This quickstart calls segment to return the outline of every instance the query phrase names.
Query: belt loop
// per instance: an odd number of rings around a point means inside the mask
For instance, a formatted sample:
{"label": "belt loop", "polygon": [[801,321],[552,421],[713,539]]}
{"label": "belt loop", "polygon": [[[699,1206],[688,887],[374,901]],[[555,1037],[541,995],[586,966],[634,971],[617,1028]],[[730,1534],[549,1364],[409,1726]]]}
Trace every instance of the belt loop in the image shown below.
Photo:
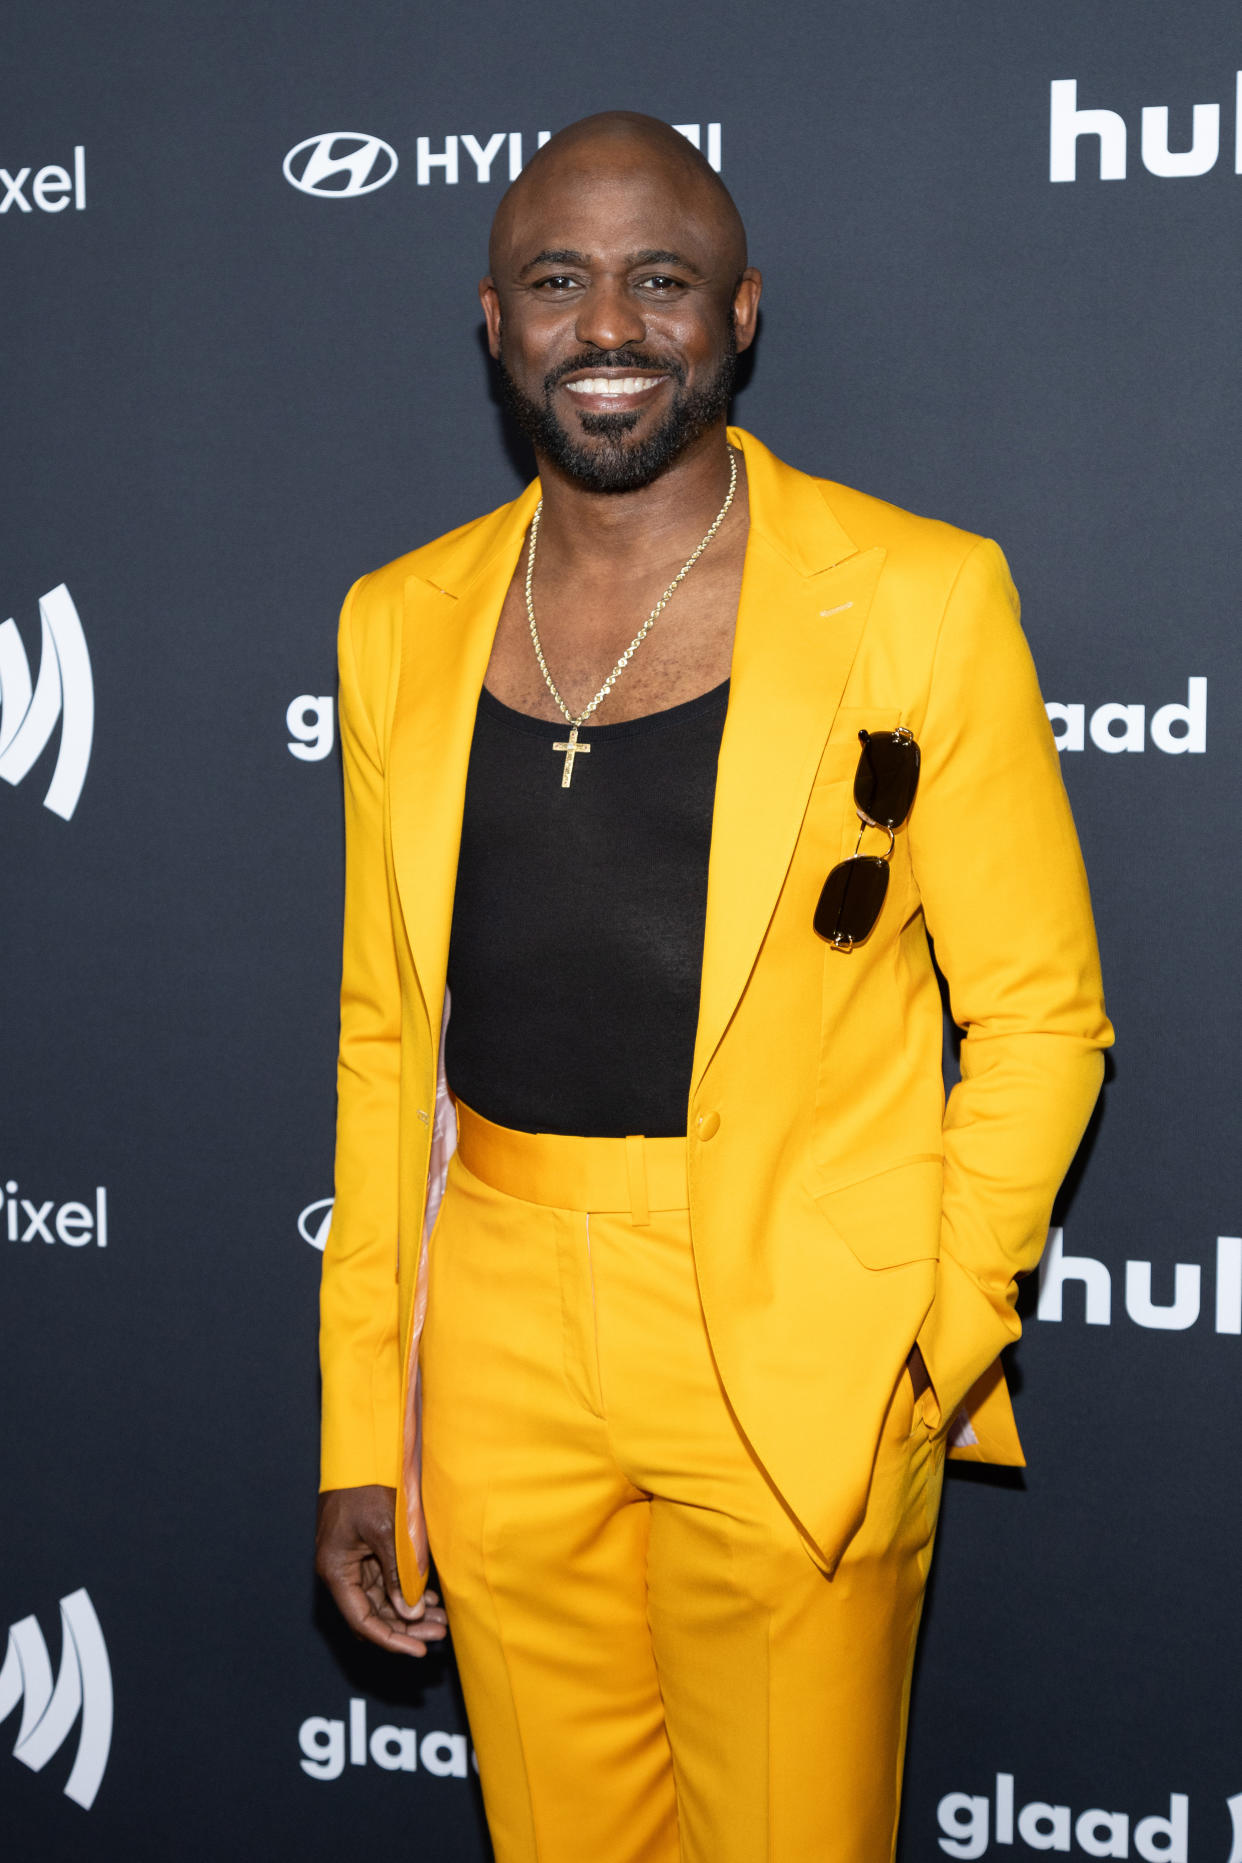
{"label": "belt loop", "polygon": [[640,1135],[627,1135],[625,1139],[627,1173],[631,1218],[633,1225],[648,1225],[650,1220],[644,1146],[644,1138]]}

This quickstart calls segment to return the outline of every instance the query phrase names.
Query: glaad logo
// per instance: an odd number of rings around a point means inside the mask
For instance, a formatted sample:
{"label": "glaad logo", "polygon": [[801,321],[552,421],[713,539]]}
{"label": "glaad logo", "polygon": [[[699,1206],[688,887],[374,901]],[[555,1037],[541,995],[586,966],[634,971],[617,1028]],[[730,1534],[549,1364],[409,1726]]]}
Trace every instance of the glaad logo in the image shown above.
{"label": "glaad logo", "polygon": [[[1053,183],[1076,181],[1078,144],[1081,137],[1098,138],[1100,181],[1119,180],[1126,178],[1128,130],[1124,118],[1114,110],[1098,108],[1079,109],[1077,79],[1064,79],[1051,82],[1050,151],[1050,179]],[[1190,148],[1171,150],[1169,139],[1169,110],[1167,106],[1144,107],[1141,112],[1141,154],[1144,167],[1154,176],[1165,178],[1193,177],[1205,174],[1215,166],[1220,152],[1221,107],[1215,103],[1193,104]],[[1236,73],[1235,172],[1242,175],[1242,72]]]}
{"label": "glaad logo", "polygon": [[[387,1724],[376,1727],[368,1737],[366,1700],[354,1697],[349,1701],[348,1738],[348,1759],[350,1766],[365,1766],[370,1761],[385,1771],[413,1773],[420,1769],[439,1778],[467,1778],[467,1762],[478,1765],[464,1735],[436,1730],[419,1736],[416,1729]],[[346,1763],[346,1722],[313,1715],[302,1723],[298,1734],[302,1770],[312,1778],[328,1782],[340,1778]]]}
{"label": "glaad logo", "polygon": [[32,687],[30,668],[20,634],[12,618],[0,625],[0,777],[13,786],[23,781],[50,740],[58,719],[62,723],[58,755],[43,805],[66,821],[72,817],[82,792],[93,744],[94,698],[89,655],[77,610],[64,583],[39,598],[42,635],[38,682]]}
{"label": "glaad logo", "polygon": [[5,1719],[21,1701],[23,1710],[13,1755],[33,1771],[40,1771],[65,1743],[76,1719],[81,1716],[77,1753],[63,1793],[86,1810],[91,1807],[101,1784],[110,1750],[113,1721],[113,1690],[107,1648],[94,1607],[85,1588],[60,1599],[62,1635],[60,1668],[53,1688],[49,1651],[36,1617],[28,1616],[10,1628],[4,1664],[0,1669],[0,1721]]}
{"label": "glaad logo", "polygon": [[[13,172],[0,167],[0,184],[4,191],[0,203],[0,215],[6,214],[15,206],[21,214],[30,214],[35,208],[44,213],[60,213],[72,203],[75,210],[84,212],[86,204],[85,148],[80,144],[74,148],[73,174],[60,165],[52,164],[42,167],[31,177],[31,169],[28,165]],[[32,198],[28,199],[25,191],[28,181]]]}
{"label": "glaad logo", "polygon": [[286,727],[291,737],[287,747],[292,756],[302,761],[322,760],[330,754],[334,744],[334,705],[331,695],[319,696],[304,694],[291,701],[286,711]]}
{"label": "glaad logo", "polygon": [[[305,139],[288,152],[282,165],[285,178],[298,190],[320,197],[353,198],[384,186],[397,173],[398,157],[392,146],[373,135],[351,132],[326,132]],[[439,147],[426,134],[415,137],[415,180],[417,186],[428,186],[436,176],[449,185],[457,185],[465,171],[462,152],[473,167],[475,178],[481,184],[489,183],[503,150],[501,170],[510,182],[521,173],[524,160],[523,131],[495,131],[484,140],[469,133],[448,134]],[[715,171],[721,168],[721,127],[720,123],[672,125],[704,153]],[[551,131],[541,130],[536,135],[536,149],[550,140]]]}
{"label": "glaad logo", "polygon": [[352,132],[327,132],[306,139],[288,152],[283,162],[283,174],[293,186],[309,194],[339,198],[351,198],[374,191],[392,179],[398,168],[398,156],[389,144],[374,136]]}
{"label": "glaad logo", "polygon": [[1168,1817],[1158,1814],[1143,1817],[1134,1827],[1132,1849],[1129,1814],[1092,1808],[1075,1816],[1068,1806],[1032,1800],[1016,1811],[1016,1841],[1014,1775],[1003,1773],[996,1775],[994,1800],[957,1791],[946,1795],[938,1803],[939,1848],[953,1858],[976,1859],[984,1856],[991,1840],[1000,1845],[1020,1844],[1033,1850],[1068,1853],[1075,1849],[1094,1858],[1141,1858],[1147,1863],[1188,1863],[1189,1796],[1172,1793]]}
{"label": "glaad logo", "polygon": [[1227,1801],[1232,1827],[1232,1846],[1227,1863],[1242,1863],[1242,1792],[1233,1796]]}
{"label": "glaad logo", "polygon": [[297,1223],[298,1230],[304,1241],[321,1252],[325,1249],[331,1222],[334,1198],[329,1197],[312,1203],[300,1213]]}
{"label": "glaad logo", "polygon": [[[1105,1263],[1089,1256],[1065,1256],[1063,1230],[1057,1226],[1049,1230],[1048,1244],[1040,1264],[1037,1318],[1043,1321],[1063,1321],[1063,1291],[1067,1283],[1080,1283],[1084,1290],[1084,1320],[1089,1326],[1112,1324],[1112,1277]],[[1138,1326],[1153,1330],[1184,1331],[1194,1325],[1200,1317],[1202,1272],[1199,1264],[1175,1263],[1173,1270],[1173,1300],[1168,1305],[1152,1300],[1152,1262],[1132,1260],[1125,1263],[1124,1303],[1127,1316]],[[1242,1336],[1242,1236],[1218,1236],[1216,1244],[1214,1325],[1217,1334]]]}
{"label": "glaad logo", "polygon": [[94,1242],[100,1249],[108,1246],[108,1208],[106,1187],[96,1186],[93,1209],[79,1201],[67,1201],[57,1206],[52,1199],[40,1203],[18,1196],[18,1182],[9,1178],[0,1192],[0,1214],[8,1241],[20,1243],[40,1241],[48,1245],[58,1241],[72,1248],[81,1248]]}
{"label": "glaad logo", "polygon": [[[1084,751],[1087,735],[1095,747],[1107,753],[1142,752],[1146,749],[1146,707],[1141,704],[1110,702],[1098,706],[1087,721],[1086,708],[1082,703],[1068,704],[1050,702],[1045,706],[1060,751]],[[1155,710],[1150,722],[1150,738],[1156,748],[1168,755],[1206,752],[1207,703],[1207,678],[1190,676],[1187,683],[1187,704],[1169,703]]]}

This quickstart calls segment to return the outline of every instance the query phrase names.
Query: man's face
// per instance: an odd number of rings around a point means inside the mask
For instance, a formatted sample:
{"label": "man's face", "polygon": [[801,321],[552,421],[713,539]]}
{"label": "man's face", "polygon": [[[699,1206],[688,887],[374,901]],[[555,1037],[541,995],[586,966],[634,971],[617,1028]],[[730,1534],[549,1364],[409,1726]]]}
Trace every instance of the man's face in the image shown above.
{"label": "man's face", "polygon": [[523,196],[500,240],[492,275],[481,289],[506,404],[540,454],[586,490],[611,493],[636,489],[657,477],[727,410],[738,351],[750,343],[758,297],[757,274],[741,273],[736,248],[721,234],[713,192],[683,172],[645,157],[621,161],[614,152],[586,150],[561,163]]}

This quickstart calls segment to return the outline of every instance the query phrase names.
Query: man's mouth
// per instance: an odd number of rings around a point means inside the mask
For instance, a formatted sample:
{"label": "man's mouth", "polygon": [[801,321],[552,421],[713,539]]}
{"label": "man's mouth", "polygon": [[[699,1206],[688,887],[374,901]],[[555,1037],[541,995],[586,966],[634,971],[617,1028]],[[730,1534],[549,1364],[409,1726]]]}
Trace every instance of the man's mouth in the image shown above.
{"label": "man's mouth", "polygon": [[585,374],[565,381],[562,385],[585,409],[622,409],[639,405],[669,379],[666,374],[647,375],[616,372]]}

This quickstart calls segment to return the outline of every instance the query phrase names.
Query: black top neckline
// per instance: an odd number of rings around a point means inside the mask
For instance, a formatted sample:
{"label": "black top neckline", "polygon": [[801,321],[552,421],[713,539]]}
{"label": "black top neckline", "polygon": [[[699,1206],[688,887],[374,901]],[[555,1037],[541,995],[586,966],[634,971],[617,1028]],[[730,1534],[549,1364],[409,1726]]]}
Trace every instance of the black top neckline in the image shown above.
{"label": "black top neckline", "polygon": [[594,752],[575,767],[569,790],[552,746],[567,737],[568,725],[518,712],[485,691],[479,697],[466,781],[448,960],[452,1012],[447,1024],[445,1063],[450,1088],[485,1119],[524,1131],[604,1136],[685,1134],[699,1003],[717,765],[727,719],[729,687],[724,683],[681,704],[599,729],[588,719],[577,748]]}
{"label": "black top neckline", "polygon": [[[592,716],[579,727],[582,731],[610,739],[640,734],[669,725],[677,725],[725,707],[731,682],[727,679],[715,687],[686,701],[633,719],[599,725]],[[550,732],[561,734],[567,729],[565,719],[555,721],[538,718],[508,706],[484,687],[480,691],[479,708],[497,721],[517,731],[544,736]]]}

